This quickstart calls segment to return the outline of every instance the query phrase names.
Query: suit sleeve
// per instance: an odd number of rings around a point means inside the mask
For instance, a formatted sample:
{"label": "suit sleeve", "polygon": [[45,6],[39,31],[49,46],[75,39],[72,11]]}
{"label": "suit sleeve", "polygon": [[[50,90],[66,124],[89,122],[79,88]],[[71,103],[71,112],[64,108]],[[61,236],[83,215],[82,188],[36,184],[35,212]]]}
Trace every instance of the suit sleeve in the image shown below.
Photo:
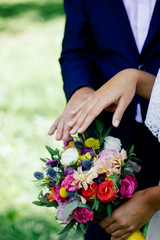
{"label": "suit sleeve", "polygon": [[64,85],[64,90],[66,95],[67,101],[71,96],[75,90],[84,86],[89,86],[94,89],[93,76],[93,71],[92,60],[93,56],[92,45],[92,40],[87,16],[85,12],[84,4],[84,0],[64,0],[64,6],[66,14],[66,21],[64,37],[62,45],[62,51],[61,56],[59,60],[61,65],[61,69]]}

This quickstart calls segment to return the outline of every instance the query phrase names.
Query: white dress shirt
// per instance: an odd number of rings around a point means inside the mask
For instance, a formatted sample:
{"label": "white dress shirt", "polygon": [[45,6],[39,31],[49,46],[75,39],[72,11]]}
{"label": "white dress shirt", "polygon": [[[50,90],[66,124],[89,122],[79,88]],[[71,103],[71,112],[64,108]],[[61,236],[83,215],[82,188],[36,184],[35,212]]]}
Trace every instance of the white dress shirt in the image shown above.
{"label": "white dress shirt", "polygon": [[139,53],[141,53],[144,43],[148,33],[149,27],[153,13],[153,11],[155,6],[156,0],[123,0],[124,5],[129,19],[132,30]]}
{"label": "white dress shirt", "polygon": [[[139,53],[141,53],[144,44],[148,33],[151,20],[156,2],[156,0],[123,0],[124,5],[129,19],[130,24],[133,34]],[[142,122],[141,108],[139,102],[137,105],[137,112],[135,117],[135,121],[143,123]]]}

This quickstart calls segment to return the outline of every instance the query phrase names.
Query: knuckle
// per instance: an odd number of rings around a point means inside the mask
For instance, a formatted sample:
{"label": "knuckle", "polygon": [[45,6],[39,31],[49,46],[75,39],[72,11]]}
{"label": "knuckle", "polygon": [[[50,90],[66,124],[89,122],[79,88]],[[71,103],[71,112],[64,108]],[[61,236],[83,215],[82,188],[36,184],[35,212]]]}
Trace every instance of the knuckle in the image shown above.
{"label": "knuckle", "polygon": [[92,119],[92,118],[96,117],[95,113],[93,112],[89,112],[88,115],[88,117]]}

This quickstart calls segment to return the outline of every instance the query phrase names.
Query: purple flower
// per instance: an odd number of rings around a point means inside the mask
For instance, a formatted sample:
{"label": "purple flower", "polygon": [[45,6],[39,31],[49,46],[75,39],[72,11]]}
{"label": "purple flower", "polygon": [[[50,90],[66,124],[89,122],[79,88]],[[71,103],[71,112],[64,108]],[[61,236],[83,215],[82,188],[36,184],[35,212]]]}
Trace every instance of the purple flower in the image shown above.
{"label": "purple flower", "polygon": [[49,196],[49,193],[47,193],[43,195],[43,197],[44,199]]}
{"label": "purple flower", "polygon": [[73,218],[72,213],[71,213],[62,221],[62,217],[63,213],[64,210],[67,205],[67,202],[61,203],[63,202],[58,202],[57,213],[57,219],[61,221],[64,223],[65,224],[69,224],[70,222]]}
{"label": "purple flower", "polygon": [[82,160],[79,164],[79,166],[80,168],[83,164]]}
{"label": "purple flower", "polygon": [[58,161],[56,160],[49,160],[46,162],[46,166],[53,167],[58,165]]}
{"label": "purple flower", "polygon": [[104,174],[102,174],[97,177],[99,178],[94,179],[94,183],[95,181],[98,185],[99,184],[103,181],[104,181],[106,175]]}
{"label": "purple flower", "polygon": [[70,137],[69,141],[64,141],[64,148],[69,145],[70,142],[74,140],[73,137]]}
{"label": "purple flower", "polygon": [[[124,169],[131,172],[136,173],[140,172],[141,168],[141,166],[137,163],[133,161],[129,160],[128,163],[129,165],[131,165]],[[133,165],[134,169],[132,167]]]}
{"label": "purple flower", "polygon": [[69,175],[73,174],[74,170],[75,170],[74,167],[66,167],[64,170],[65,175]]}
{"label": "purple flower", "polygon": [[89,152],[93,157],[95,154],[92,148],[86,147],[85,147],[80,151],[80,155],[83,155]]}

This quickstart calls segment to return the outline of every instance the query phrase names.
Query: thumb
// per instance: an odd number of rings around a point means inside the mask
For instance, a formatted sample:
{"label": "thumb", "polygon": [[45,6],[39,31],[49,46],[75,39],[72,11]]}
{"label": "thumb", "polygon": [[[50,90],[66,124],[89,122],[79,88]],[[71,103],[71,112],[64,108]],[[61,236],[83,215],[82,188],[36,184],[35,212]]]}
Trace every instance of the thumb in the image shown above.
{"label": "thumb", "polygon": [[128,103],[123,100],[125,99],[120,99],[118,103],[117,107],[114,113],[112,120],[112,124],[114,127],[118,127],[120,123],[124,113],[128,105]]}

